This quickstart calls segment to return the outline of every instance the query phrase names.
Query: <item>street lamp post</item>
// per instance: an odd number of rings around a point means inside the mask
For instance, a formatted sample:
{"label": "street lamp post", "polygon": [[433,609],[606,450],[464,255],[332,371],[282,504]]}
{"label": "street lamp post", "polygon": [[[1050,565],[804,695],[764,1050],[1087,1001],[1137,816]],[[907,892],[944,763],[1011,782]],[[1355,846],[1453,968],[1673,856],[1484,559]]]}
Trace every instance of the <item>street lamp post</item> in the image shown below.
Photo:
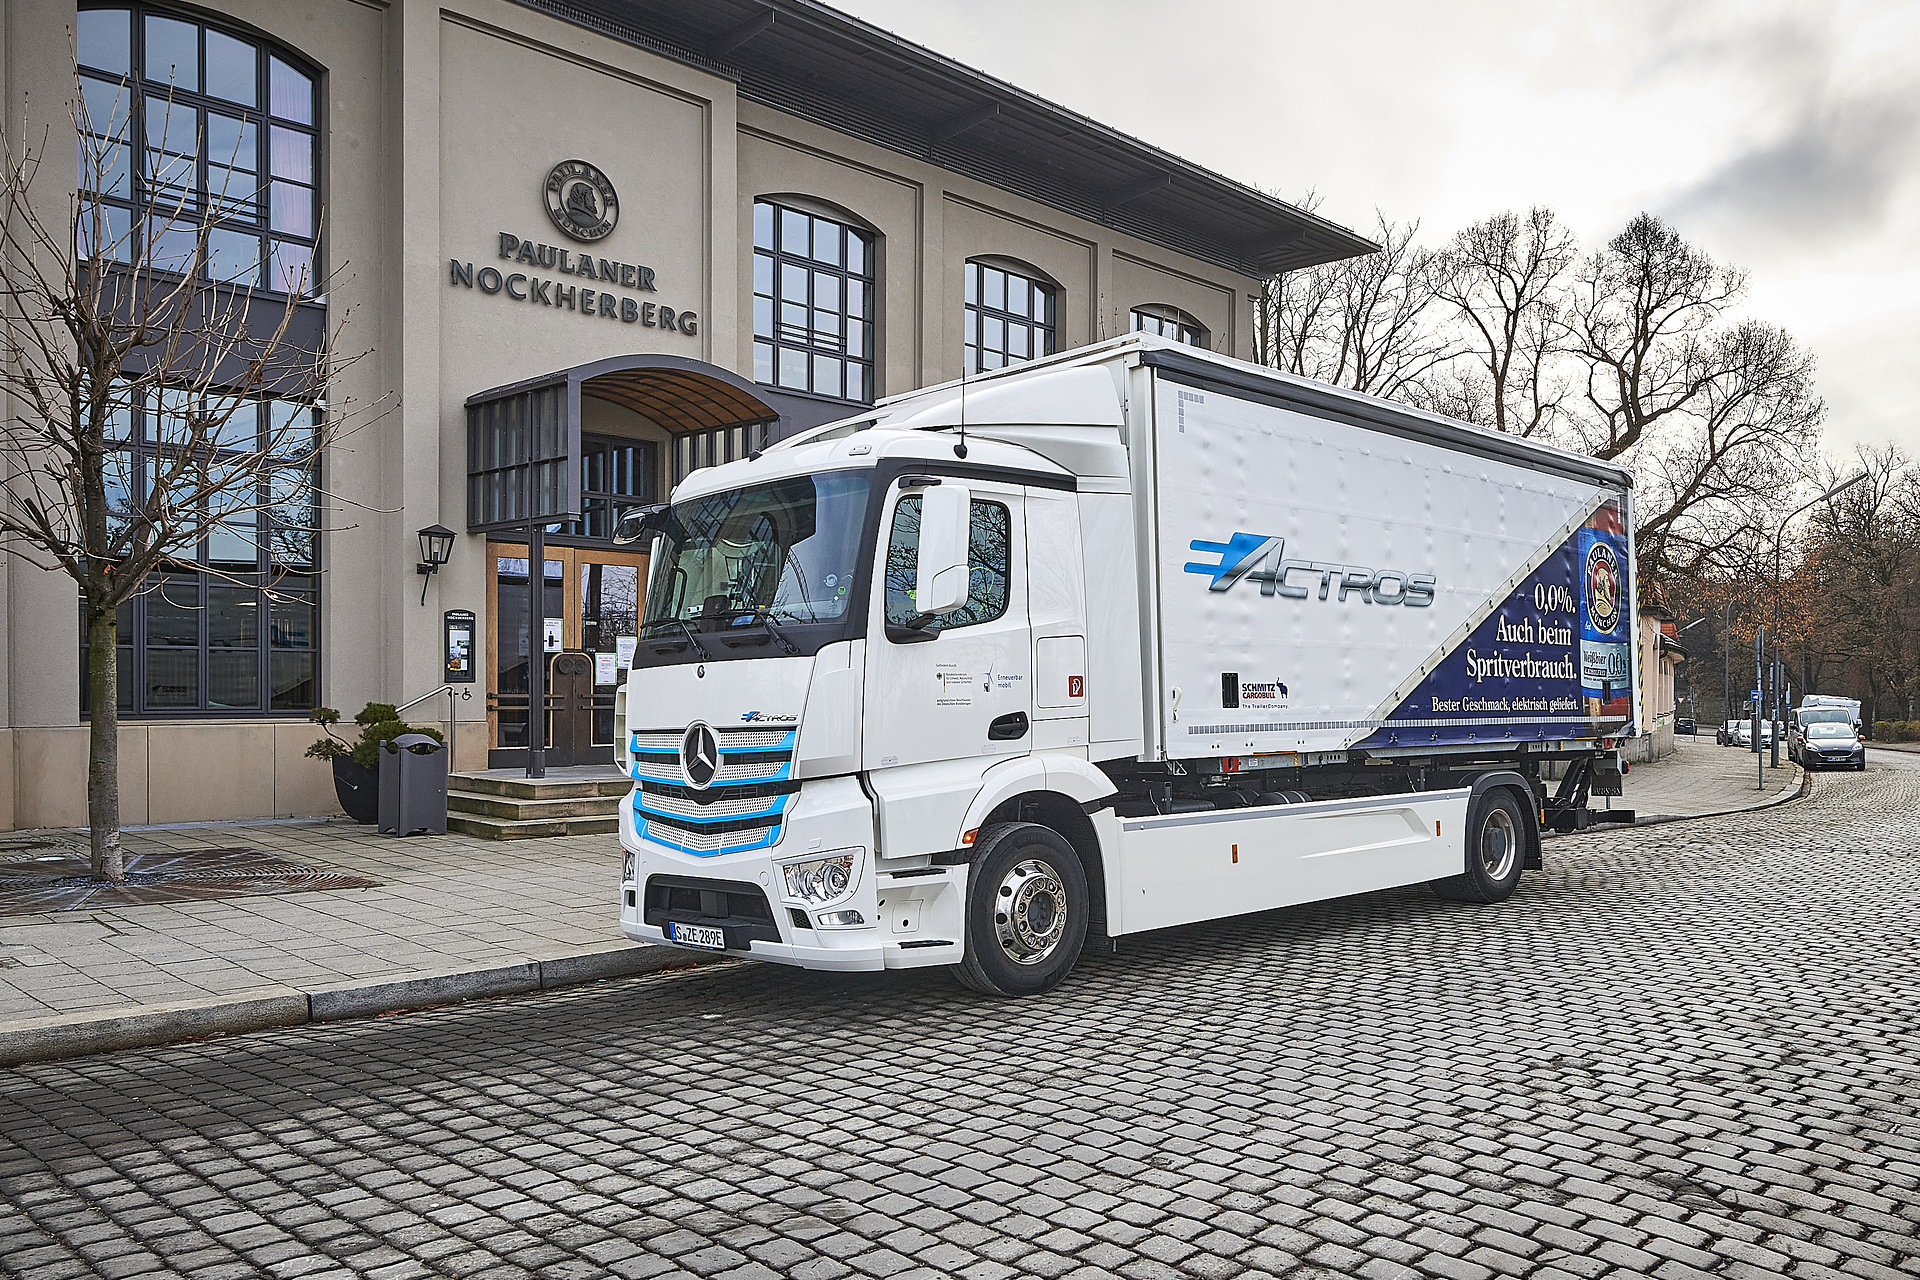
{"label": "street lamp post", "polygon": [[1732,601],[1726,603],[1723,633],[1723,685],[1722,732],[1728,731],[1732,717],[1727,714],[1731,709],[1731,661],[1730,652]]}
{"label": "street lamp post", "polygon": [[[1687,697],[1695,727],[1694,735],[1697,739],[1698,727],[1698,706],[1691,677],[1693,664],[1690,660],[1686,665],[1688,670],[1687,689]],[[1678,629],[1675,638],[1710,619],[1705,615]]]}
{"label": "street lamp post", "polygon": [[[1772,610],[1777,658],[1779,649],[1779,597],[1785,527],[1797,515],[1815,505],[1829,499],[1869,478],[1869,472],[1864,470],[1851,478],[1836,485],[1790,512],[1780,521],[1775,538],[1775,563],[1772,584]],[[1771,762],[1773,767],[1779,767],[1779,748],[1778,735],[1774,733],[1771,745]],[[1772,712],[1777,719],[1780,711],[1778,700],[1779,682],[1773,683],[1773,699]],[[1758,686],[1759,662],[1757,649],[1756,682]],[[1759,749],[1756,718],[1756,732],[1755,747]]]}

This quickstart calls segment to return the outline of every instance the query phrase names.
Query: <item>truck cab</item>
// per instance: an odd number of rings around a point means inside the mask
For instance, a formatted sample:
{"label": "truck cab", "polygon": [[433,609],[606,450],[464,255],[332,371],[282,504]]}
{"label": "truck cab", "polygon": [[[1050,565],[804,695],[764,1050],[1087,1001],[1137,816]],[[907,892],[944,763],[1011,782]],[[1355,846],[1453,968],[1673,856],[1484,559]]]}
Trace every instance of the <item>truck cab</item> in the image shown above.
{"label": "truck cab", "polygon": [[626,867],[621,926],[632,937],[735,951],[841,970],[959,963],[963,949],[960,904],[967,868],[955,859],[1000,797],[1044,790],[1083,803],[1115,790],[1087,761],[1086,645],[1076,479],[1057,464],[1012,444],[974,437],[956,458],[954,434],[852,427],[691,476],[655,521],[649,588],[625,711],[624,762],[637,786],[620,820]]}

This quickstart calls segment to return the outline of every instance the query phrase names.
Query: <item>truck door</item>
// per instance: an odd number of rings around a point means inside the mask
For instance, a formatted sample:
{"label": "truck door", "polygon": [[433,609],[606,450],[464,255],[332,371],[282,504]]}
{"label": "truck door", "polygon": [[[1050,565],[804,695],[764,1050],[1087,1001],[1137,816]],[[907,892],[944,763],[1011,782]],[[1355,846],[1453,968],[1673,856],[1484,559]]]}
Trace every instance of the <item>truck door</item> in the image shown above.
{"label": "truck door", "polygon": [[889,854],[952,848],[957,825],[993,758],[1026,754],[1033,739],[1032,647],[1025,573],[1027,554],[1023,491],[1019,486],[980,480],[953,480],[970,488],[969,594],[962,606],[924,622],[914,607],[922,488],[894,486],[881,520],[868,630],[863,753],[871,784],[882,800],[882,843]]}
{"label": "truck door", "polygon": [[1029,552],[1028,597],[1033,639],[1034,750],[1084,748],[1088,741],[1088,704],[1086,681],[1088,669],[1086,608],[1079,523],[1074,494],[1031,487],[1026,494],[1026,529]]}

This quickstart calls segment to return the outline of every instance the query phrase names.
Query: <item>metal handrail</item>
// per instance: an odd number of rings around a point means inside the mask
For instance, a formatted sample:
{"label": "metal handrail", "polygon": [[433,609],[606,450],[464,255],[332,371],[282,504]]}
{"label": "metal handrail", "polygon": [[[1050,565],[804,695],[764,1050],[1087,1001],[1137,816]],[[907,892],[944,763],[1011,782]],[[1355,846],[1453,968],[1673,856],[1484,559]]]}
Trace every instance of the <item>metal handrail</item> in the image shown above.
{"label": "metal handrail", "polygon": [[448,723],[450,730],[447,745],[449,775],[455,772],[455,747],[454,740],[457,736],[457,723],[454,705],[456,699],[463,701],[472,699],[471,689],[449,685],[444,685],[395,708],[396,716],[415,706],[444,693],[449,697]]}

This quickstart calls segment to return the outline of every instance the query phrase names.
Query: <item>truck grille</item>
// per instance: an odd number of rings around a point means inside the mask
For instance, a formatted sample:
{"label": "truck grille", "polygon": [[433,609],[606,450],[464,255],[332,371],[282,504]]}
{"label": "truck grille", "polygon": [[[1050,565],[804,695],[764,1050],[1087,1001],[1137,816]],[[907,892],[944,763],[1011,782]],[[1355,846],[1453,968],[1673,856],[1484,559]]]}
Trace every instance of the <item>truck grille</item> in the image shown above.
{"label": "truck grille", "polygon": [[702,857],[771,847],[779,841],[784,818],[800,785],[793,777],[797,731],[793,729],[714,729],[719,749],[719,767],[706,789],[690,787],[679,753],[685,729],[641,729],[630,732],[631,776],[636,784],[632,799],[636,830],[639,837]]}

